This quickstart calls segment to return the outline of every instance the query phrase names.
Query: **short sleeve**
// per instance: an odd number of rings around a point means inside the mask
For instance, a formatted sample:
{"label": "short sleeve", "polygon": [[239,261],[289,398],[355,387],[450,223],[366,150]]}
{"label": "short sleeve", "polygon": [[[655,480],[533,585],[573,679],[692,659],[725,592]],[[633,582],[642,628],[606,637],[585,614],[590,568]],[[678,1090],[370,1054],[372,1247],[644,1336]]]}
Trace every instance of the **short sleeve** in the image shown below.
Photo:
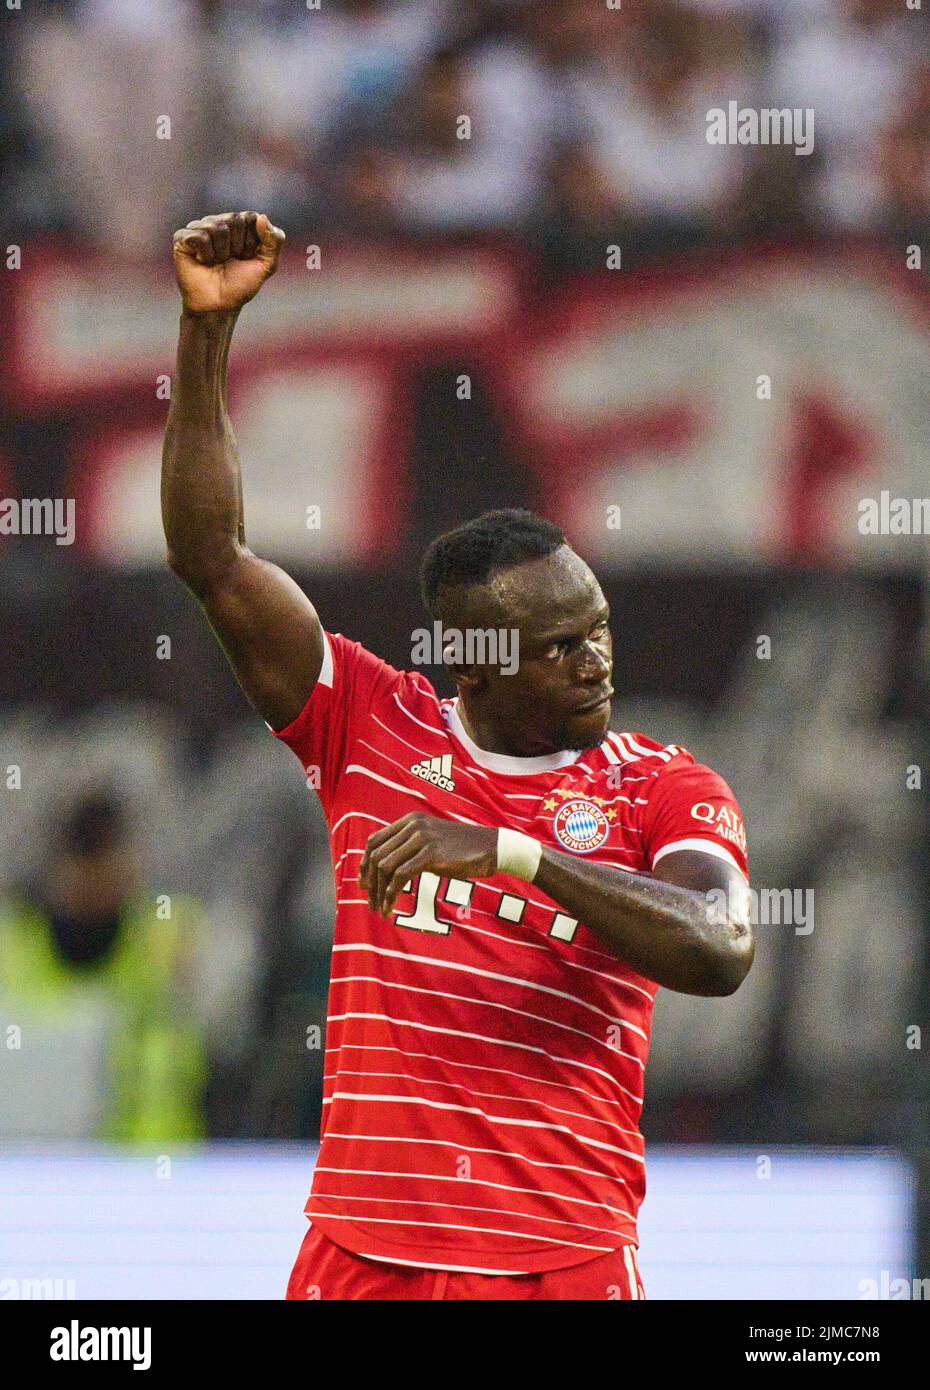
{"label": "short sleeve", "polygon": [[643,816],[644,848],[651,869],[666,855],[676,850],[693,850],[707,852],[734,864],[748,880],[748,866],[745,828],[740,807],[731,789],[721,776],[708,767],[690,760],[690,754],[677,757],[658,774]]}
{"label": "short sleeve", "polygon": [[311,786],[317,790],[324,810],[328,813],[340,778],[347,764],[353,744],[370,721],[373,709],[401,687],[405,675],[361,646],[338,634],[324,633],[324,658],[318,681],[305,707],[289,725],[272,733],[292,750],[300,760]]}

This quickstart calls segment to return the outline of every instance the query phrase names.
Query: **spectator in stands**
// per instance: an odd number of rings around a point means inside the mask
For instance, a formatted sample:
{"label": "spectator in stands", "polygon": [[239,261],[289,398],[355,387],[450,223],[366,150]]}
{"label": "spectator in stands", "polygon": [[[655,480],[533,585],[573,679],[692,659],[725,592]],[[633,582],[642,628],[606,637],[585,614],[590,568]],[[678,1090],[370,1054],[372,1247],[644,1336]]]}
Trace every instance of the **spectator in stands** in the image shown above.
{"label": "spectator in stands", "polygon": [[204,922],[196,902],[178,896],[156,899],[146,895],[139,850],[123,805],[109,789],[86,792],[66,809],[39,882],[0,906],[0,1012],[5,1028],[19,1030],[20,1047],[8,1051],[4,1086],[0,1092],[0,1134],[74,1139],[96,1137],[139,1142],[196,1139],[204,1133],[203,1093],[208,1073],[205,1031],[199,1019],[196,960]]}
{"label": "spectator in stands", "polygon": [[[0,206],[0,232],[4,244],[22,244],[23,239],[38,232],[53,230],[65,232],[72,231],[73,212],[56,176],[51,148],[36,125],[29,119],[15,75],[16,57],[14,50],[11,61],[0,62],[0,186],[5,191]],[[14,31],[8,11],[4,37],[12,40]]]}
{"label": "spectator in stands", "polygon": [[[327,0],[318,11],[276,0],[256,6],[244,0],[63,0],[6,26],[16,47],[9,93],[0,92],[0,106],[14,114],[0,160],[13,173],[10,212],[17,230],[46,226],[93,238],[103,234],[99,207],[121,225],[120,251],[146,257],[192,205],[268,205],[292,232],[440,235],[476,231],[533,232],[533,241],[563,267],[598,264],[606,242],[620,242],[631,258],[747,234],[782,235],[812,226],[869,231],[900,223],[903,205],[914,199],[921,141],[907,105],[926,43],[925,16],[892,0],[646,0],[619,11],[581,0],[550,5],[514,0]],[[802,160],[781,151],[707,145],[706,112],[734,98],[741,104],[815,108],[815,156]],[[156,120],[171,120],[171,139],[157,137]],[[773,47],[764,81],[763,38]]]}
{"label": "spectator in stands", "polygon": [[886,134],[899,117],[927,51],[927,27],[922,12],[907,10],[899,0],[838,0],[825,12],[820,8],[779,29],[771,66],[769,100],[773,106],[811,108],[815,113],[816,185],[812,193],[817,221],[825,230],[868,231],[882,224],[887,188],[881,165],[890,152]]}
{"label": "spectator in stands", "polygon": [[226,107],[234,116],[222,157],[205,182],[205,205],[273,206],[277,220],[291,229],[308,227],[326,213],[326,197],[333,172],[330,162],[333,150],[350,148],[352,134],[361,128],[380,129],[388,111],[441,38],[453,9],[448,0],[327,0],[317,12],[295,5],[269,7],[260,26],[249,8],[231,7],[218,37],[225,55]]}
{"label": "spectator in stands", "polygon": [[880,138],[877,165],[881,204],[881,220],[884,230],[900,234],[910,241],[921,240],[926,244],[926,233],[930,225],[930,64],[915,75],[911,88],[898,115]]}
{"label": "spectator in stands", "polygon": [[25,18],[18,57],[20,98],[35,130],[41,133],[54,157],[57,179],[73,210],[73,224],[87,239],[110,238],[112,226],[120,226],[119,251],[128,256],[148,257],[161,245],[174,209],[188,208],[199,185],[198,161],[211,162],[220,114],[207,25],[211,6],[191,0],[163,0],[155,7],[143,0],[83,0],[65,9]]}
{"label": "spectator in stands", "polygon": [[342,224],[351,228],[361,223],[416,235],[520,229],[538,197],[548,151],[557,135],[558,113],[538,79],[535,63],[508,39],[478,46],[460,45],[442,48],[430,55],[414,80],[393,104],[389,120],[360,126],[342,137],[331,158],[344,168],[339,195],[346,201]]}
{"label": "spectator in stands", "polygon": [[711,145],[706,140],[707,112],[742,91],[750,101],[754,74],[744,66],[748,51],[721,42],[721,35],[732,39],[733,30],[675,2],[644,8],[634,46],[620,25],[605,26],[578,82],[578,101],[590,133],[591,155],[613,205],[659,245],[663,240],[672,247],[698,240],[725,221],[726,210],[736,195],[746,158],[740,147]]}

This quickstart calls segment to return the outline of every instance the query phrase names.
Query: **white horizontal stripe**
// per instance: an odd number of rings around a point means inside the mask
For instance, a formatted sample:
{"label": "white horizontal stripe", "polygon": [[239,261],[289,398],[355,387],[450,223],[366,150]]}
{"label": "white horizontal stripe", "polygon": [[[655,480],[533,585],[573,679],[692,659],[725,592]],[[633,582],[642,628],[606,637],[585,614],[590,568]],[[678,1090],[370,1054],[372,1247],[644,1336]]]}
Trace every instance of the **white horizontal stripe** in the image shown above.
{"label": "white horizontal stripe", "polygon": [[361,818],[369,820],[381,826],[386,826],[390,823],[383,819],[370,814],[358,811],[351,811],[344,814],[336,823],[332,828],[330,835],[334,836],[336,831],[343,822],[351,818]]}
{"label": "white horizontal stripe", "polygon": [[406,787],[401,784],[392,781],[367,768],[362,765],[353,763],[346,766],[345,773],[357,772],[393,789],[405,794],[427,802],[427,797],[417,789]]}
{"label": "white horizontal stripe", "polygon": [[[417,754],[422,759],[437,756],[429,753],[405,739],[381,720],[378,716],[373,714],[372,719],[386,732]],[[455,768],[456,776],[460,773],[475,780],[480,777],[487,780],[487,774],[479,769],[468,767],[460,763]],[[444,741],[448,743],[448,734],[445,728],[429,729]]]}
{"label": "white horizontal stripe", "polygon": [[[551,1086],[584,1096],[601,1104],[620,1107],[624,1104],[618,1100],[597,1095],[571,1083],[543,1078],[516,1072],[509,1068],[491,1067],[481,1063],[454,1061],[437,1053],[413,1052],[388,1044],[383,1045],[346,1042],[328,1047],[326,1055],[327,1059],[342,1051],[396,1052],[401,1057],[427,1059],[440,1065],[444,1068],[451,1067],[463,1069],[488,1072],[530,1082],[542,1086]],[[337,1080],[339,1069],[338,1063],[336,1073],[323,1073],[324,1082]],[[639,1130],[628,1130],[627,1132],[641,1139]]]}
{"label": "white horizontal stripe", "polygon": [[609,730],[607,737],[611,744],[619,755],[620,759],[623,764],[640,760],[640,754],[633,752],[622,740],[627,735],[622,735]]}
{"label": "white horizontal stripe", "polygon": [[[401,785],[390,780],[359,764],[349,764],[345,769],[345,773],[356,772],[398,791],[429,803],[429,798],[418,790]],[[459,822],[474,825],[483,824],[466,817],[462,816],[450,811],[446,811],[445,816]],[[386,825],[391,824],[385,820],[380,823]]]}
{"label": "white horizontal stripe", "polygon": [[520,1271],[502,1270],[471,1266],[428,1263],[406,1259],[361,1253],[360,1258],[368,1259],[381,1263],[452,1272],[465,1272],[495,1276],[516,1276],[526,1271]]}
{"label": "white horizontal stripe", "polygon": [[652,863],[653,868],[663,857],[672,852],[680,850],[692,850],[706,853],[726,861],[734,866],[745,879],[746,876],[732,852],[724,845],[714,840],[705,839],[700,837],[694,837],[672,842],[664,846],[653,856]]}
{"label": "white horizontal stripe", "polygon": [[451,1148],[459,1152],[483,1154],[526,1163],[530,1166],[573,1172],[602,1181],[615,1183],[627,1189],[628,1184],[624,1178],[611,1172],[590,1170],[575,1164],[557,1163],[535,1159],[515,1151],[486,1148],[450,1140],[408,1136],[378,1135],[356,1132],[349,1134],[327,1129],[325,1136],[327,1140],[336,1139],[349,1142],[359,1141],[410,1145],[417,1144]]}
{"label": "white horizontal stripe", "polygon": [[[644,1156],[590,1136],[579,1134],[566,1125],[535,1120],[486,1114],[479,1110],[481,1114],[494,1123],[520,1128],[547,1130],[565,1134],[579,1142],[623,1157],[627,1157],[644,1166]],[[471,1113],[471,1107],[452,1107],[447,1103],[440,1103],[429,1101],[421,1097],[417,1103],[425,1103],[429,1108],[456,1109]],[[398,1103],[408,1098],[397,1097]]]}
{"label": "white horizontal stripe", "polygon": [[641,757],[658,757],[666,762],[671,761],[673,755],[665,750],[651,750],[638,743],[632,734],[627,731],[621,734],[607,735],[619,743],[621,739],[625,740],[630,749]]}
{"label": "white horizontal stripe", "polygon": [[[551,950],[547,944],[528,941],[521,939],[516,933],[511,937],[476,926],[472,920],[455,922],[456,931],[468,931],[495,940],[503,942],[510,946],[518,946],[522,949],[528,949],[548,954]],[[471,910],[472,917],[477,913],[491,922],[500,923],[507,921],[493,912],[482,908],[472,901]],[[477,887],[491,887],[480,883],[476,883]]]}
{"label": "white horizontal stripe", "polygon": [[567,967],[587,973],[615,984],[620,985],[635,991],[642,995],[650,1002],[654,1002],[655,994],[630,981],[620,979],[609,973],[586,966],[579,962],[566,959],[564,963]]}
{"label": "white horizontal stripe", "polygon": [[[410,961],[498,982],[531,989],[582,1007],[611,1023],[628,1028],[647,1042],[647,1034],[637,1025],[614,1015],[575,995],[535,981],[480,969],[457,962],[381,947],[364,941],[333,946],[333,953],[354,950],[365,951],[405,961]],[[474,1000],[470,1002],[481,1003],[488,1001]]]}
{"label": "white horizontal stripe", "polygon": [[528,1051],[545,1057],[551,1061],[561,1063],[589,1071],[604,1078],[639,1105],[643,1104],[643,1097],[636,1095],[621,1084],[616,1077],[599,1067],[573,1058],[550,1053],[543,1047],[510,1039],[501,1039],[450,1028],[427,1024],[423,1022],[377,1013],[350,1012],[327,1016],[327,1023],[346,1021],[353,1019],[387,1022],[396,1026],[407,1027],[431,1033],[457,1037],[505,1047]]}
{"label": "white horizontal stripe", "polygon": [[471,1096],[501,1100],[514,1104],[525,1104],[538,1106],[547,1113],[564,1115],[591,1123],[604,1125],[618,1132],[640,1138],[639,1131],[596,1116],[588,1112],[578,1112],[553,1105],[537,1098],[513,1095],[509,1093],[489,1092],[478,1090],[459,1081],[448,1081],[415,1075],[411,1072],[396,1072],[352,1069],[340,1065],[336,1073],[324,1074],[324,1084],[331,1082],[335,1085],[339,1084],[339,1079],[345,1076],[358,1076],[368,1078],[400,1079],[411,1083],[443,1086]]}
{"label": "white horizontal stripe", "polygon": [[[560,945],[611,963],[615,967],[618,963],[617,958],[604,951],[582,945],[576,941],[570,942],[560,942]],[[551,938],[544,938],[544,945],[525,941],[518,932],[511,937],[505,938],[509,944],[529,947],[552,952]],[[594,972],[618,985],[634,990],[651,1000],[654,996],[632,982],[619,977],[598,972]],[[496,893],[501,899],[508,891],[488,882],[476,881],[476,887]],[[536,907],[548,913],[554,910],[553,905],[522,895],[529,906]],[[559,952],[560,963],[568,968],[589,970],[578,962]],[[464,930],[479,930],[464,921],[455,925]],[[617,864],[617,870],[632,873],[637,872]],[[504,920],[495,913],[490,919],[498,922]],[[483,911],[475,903],[472,910]],[[527,924],[525,918],[520,925],[525,928]]]}
{"label": "white horizontal stripe", "polygon": [[[434,735],[445,735],[445,729],[442,725],[434,726],[426,723],[413,714],[401,701],[397,693],[394,691],[393,698],[399,709],[411,720]],[[440,705],[440,714],[442,713]]]}
{"label": "white horizontal stripe", "polygon": [[[385,1197],[345,1193],[327,1193],[314,1190],[311,1194],[311,1199],[400,1205],[405,1207],[420,1206],[437,1206],[448,1212],[459,1211],[486,1212],[499,1216],[508,1216],[544,1224],[556,1224],[614,1236],[618,1234],[614,1227],[605,1228],[581,1221],[573,1221],[495,1207],[489,1207],[460,1203],[449,1203],[442,1200]],[[363,1213],[360,1219],[366,1219]]]}
{"label": "white horizontal stripe", "polygon": [[331,976],[331,984],[357,982],[373,983],[384,989],[396,989],[408,994],[417,994],[469,1004],[478,1007],[492,1008],[528,1019],[540,1024],[549,1025],[569,1032],[610,1050],[613,1054],[634,1062],[644,1071],[644,1063],[639,1059],[583,1030],[558,1021],[494,1001],[470,996],[462,996],[449,992],[411,985],[398,981],[388,981],[381,978],[361,975],[351,975],[343,977]]}
{"label": "white horizontal stripe", "polygon": [[[445,807],[450,799],[461,801],[471,809],[474,809],[474,802],[460,793],[453,791],[443,791],[443,798],[444,806],[442,814],[469,824],[476,824],[480,823],[463,816],[459,816]],[[404,773],[410,773],[410,768],[363,739],[359,739],[360,744]],[[424,755],[422,760],[426,762],[434,761],[438,764],[440,760],[440,754],[434,759],[429,755]],[[468,772],[461,764],[456,764],[455,768],[456,776],[461,772]],[[417,792],[423,799],[429,801],[429,797],[421,793]],[[531,822],[533,817],[521,817],[520,819]],[[388,781],[387,785],[396,785]],[[371,776],[378,776],[372,772]]]}
{"label": "white horizontal stripe", "polygon": [[[546,941],[535,942],[525,939],[526,933],[509,936],[476,926],[473,921],[455,920],[456,931],[468,931],[511,946],[551,955],[551,948]],[[496,912],[479,906],[472,899],[471,908],[472,917],[477,914],[488,921],[500,924],[508,920],[498,916]],[[476,887],[504,896],[506,890],[496,888],[493,884],[478,880],[469,880]],[[358,877],[342,879],[343,885],[358,881]],[[619,985],[625,982],[613,977]],[[565,960],[565,964],[574,965],[574,962]],[[364,853],[363,849],[358,851],[359,854]],[[604,978],[613,978],[605,975]]]}
{"label": "white horizontal stripe", "polygon": [[[458,1225],[453,1223],[422,1221],[407,1221],[396,1219],[339,1215],[333,1213],[321,1212],[316,1214],[320,1219],[357,1221],[362,1219],[368,1224],[389,1224],[403,1226],[425,1227],[457,1230],[527,1239],[549,1244],[557,1244],[572,1248],[593,1250],[609,1253],[612,1247],[601,1247],[573,1241],[561,1240],[555,1237],[531,1235],[527,1233],[475,1226]],[[308,1213],[312,1220],[313,1213]]]}
{"label": "white horizontal stripe", "polygon": [[340,1175],[376,1176],[382,1178],[396,1178],[473,1185],[541,1197],[550,1197],[559,1200],[606,1210],[632,1220],[631,1214],[623,1209],[603,1203],[542,1189],[521,1187],[478,1179],[428,1173],[329,1167],[322,1167],[317,1163],[313,1172],[329,1172]]}
{"label": "white horizontal stripe", "polygon": [[568,1126],[555,1123],[489,1114],[479,1107],[459,1105],[449,1102],[435,1101],[425,1097],[372,1093],[357,1093],[336,1091],[324,1104],[342,1100],[372,1103],[420,1105],[430,1109],[475,1115],[494,1124],[507,1125],[519,1128],[547,1130],[564,1134],[578,1142],[629,1158],[638,1163],[644,1164],[644,1158],[640,1155],[609,1143],[576,1133]]}
{"label": "white horizontal stripe", "polygon": [[[418,745],[414,745],[400,735],[386,724],[376,715],[372,714],[372,720],[379,725],[382,729],[417,755],[421,759],[430,758],[431,754]],[[444,730],[438,728],[430,731],[444,739],[445,735]]]}

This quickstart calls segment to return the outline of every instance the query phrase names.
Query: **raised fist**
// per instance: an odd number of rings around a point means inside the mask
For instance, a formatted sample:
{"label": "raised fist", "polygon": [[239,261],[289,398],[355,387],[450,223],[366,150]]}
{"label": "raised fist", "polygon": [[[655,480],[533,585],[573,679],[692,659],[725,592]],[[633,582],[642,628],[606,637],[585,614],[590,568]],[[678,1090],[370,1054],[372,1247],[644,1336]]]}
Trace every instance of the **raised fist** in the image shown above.
{"label": "raised fist", "polygon": [[237,309],[254,297],[266,279],[274,273],[285,237],[284,232],[271,224],[267,216],[253,212],[240,212],[210,216],[194,221],[174,233],[173,252],[176,273],[185,309],[194,313]]}

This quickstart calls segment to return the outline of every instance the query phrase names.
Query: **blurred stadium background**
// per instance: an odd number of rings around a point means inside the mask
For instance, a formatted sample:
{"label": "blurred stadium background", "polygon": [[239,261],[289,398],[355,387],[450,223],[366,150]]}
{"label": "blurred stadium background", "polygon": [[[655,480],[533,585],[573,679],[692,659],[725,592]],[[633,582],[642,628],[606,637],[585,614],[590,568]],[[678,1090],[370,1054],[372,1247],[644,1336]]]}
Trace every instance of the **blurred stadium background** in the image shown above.
{"label": "blurred stadium background", "polygon": [[[178,310],[168,253],[173,226],[226,207],[265,209],[289,235],[280,277],[242,316],[232,357],[231,406],[243,458],[248,539],[306,585],[325,623],[408,665],[420,548],[438,531],[492,505],[530,505],[556,518],[599,573],[614,610],[619,726],[683,744],[732,782],[746,814],[755,886],[813,892],[814,928],[761,924],[754,972],[732,1000],[659,995],[644,1131],[655,1152],[643,1221],[643,1275],[653,1296],[858,1296],[862,1280],[930,1274],[930,1083],[918,1036],[929,1006],[926,779],[928,551],[924,535],[862,534],[861,499],[930,496],[930,290],[930,49],[925,16],[899,0],[578,0],[323,0],[318,10],[298,0],[66,0],[5,10],[0,88],[0,497],[75,500],[75,538],[0,533],[0,1040],[0,1282],[75,1277],[78,1296],[122,1294],[278,1296],[300,1239],[320,1098],[332,899],[324,824],[296,763],[248,709],[197,607],[165,567],[157,480]],[[707,144],[705,112],[729,103],[815,110],[815,151]],[[116,938],[136,943],[110,970]]]}

